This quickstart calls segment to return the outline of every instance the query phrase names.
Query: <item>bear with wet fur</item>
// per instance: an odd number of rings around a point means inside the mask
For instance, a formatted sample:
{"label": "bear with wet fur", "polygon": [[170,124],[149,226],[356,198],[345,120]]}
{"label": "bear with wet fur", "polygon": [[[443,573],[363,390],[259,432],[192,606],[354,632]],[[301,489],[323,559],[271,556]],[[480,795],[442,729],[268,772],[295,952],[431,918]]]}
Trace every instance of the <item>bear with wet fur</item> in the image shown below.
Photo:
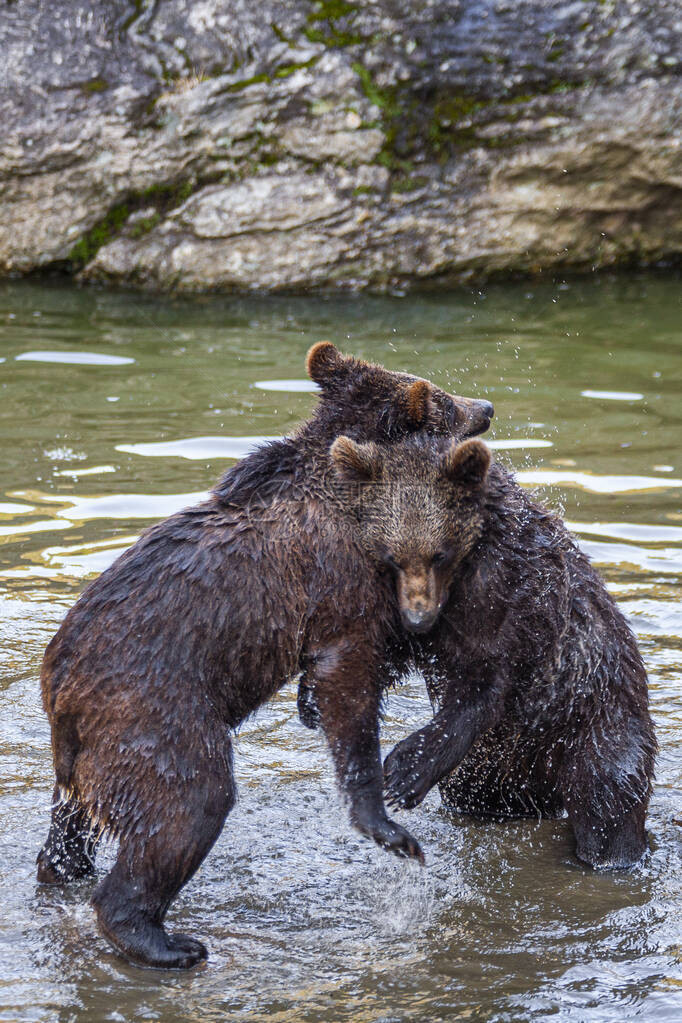
{"label": "bear with wet fur", "polygon": [[387,448],[339,438],[331,448],[338,474],[357,488],[354,502],[359,535],[371,556],[393,573],[402,625],[413,637],[414,662],[424,673],[436,714],[429,724],[397,745],[384,762],[386,799],[394,807],[415,807],[437,783],[446,806],[459,813],[496,818],[569,814],[579,860],[596,867],[627,867],[638,861],[646,850],[645,817],[651,790],[656,743],[649,711],[646,672],[632,632],[603,583],[559,518],[524,493],[478,439],[459,444],[418,436]]}
{"label": "bear with wet fur", "polygon": [[323,392],[314,415],[292,435],[262,447],[225,474],[208,500],[152,527],[81,595],[46,650],[41,676],[44,707],[50,720],[56,781],[51,826],[38,860],[38,880],[51,884],[91,875],[99,836],[107,833],[119,841],[114,869],[97,885],[92,899],[101,931],[129,960],[146,966],[188,968],[206,957],[206,947],[192,936],[168,933],[163,924],[169,906],[212,847],[236,798],[230,732],[303,669],[315,688],[316,706],[355,828],[398,855],[423,858],[417,841],[385,814],[378,735],[379,705],[398,629],[393,590],[358,543],[329,454],[330,443],[344,431],[361,443],[371,437],[393,443],[419,429],[433,436],[458,430],[464,437],[488,428],[490,405],[451,396],[418,379],[340,355],[332,345],[322,342],[310,351],[307,368]]}

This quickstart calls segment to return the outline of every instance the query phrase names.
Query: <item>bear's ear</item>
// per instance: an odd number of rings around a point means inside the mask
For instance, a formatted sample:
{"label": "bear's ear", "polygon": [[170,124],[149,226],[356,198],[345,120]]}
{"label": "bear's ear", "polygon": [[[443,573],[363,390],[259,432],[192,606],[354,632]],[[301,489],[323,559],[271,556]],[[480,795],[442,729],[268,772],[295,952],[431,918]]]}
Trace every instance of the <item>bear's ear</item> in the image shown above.
{"label": "bear's ear", "polygon": [[308,374],[313,381],[322,386],[341,372],[344,368],[347,360],[330,341],[320,341],[312,346],[309,350],[306,359],[306,369]]}
{"label": "bear's ear", "polygon": [[427,380],[416,380],[407,388],[405,398],[405,408],[408,420],[413,427],[418,428],[424,425],[428,417],[431,403],[431,386]]}
{"label": "bear's ear", "polygon": [[339,436],[330,447],[330,455],[337,473],[344,478],[356,482],[367,482],[376,481],[381,474],[382,464],[381,452],[374,443],[358,444],[346,436]]}
{"label": "bear's ear", "polygon": [[443,457],[441,465],[442,472],[450,481],[476,488],[481,486],[485,480],[491,464],[491,451],[484,443],[477,439],[471,439],[459,444],[453,442],[449,449]]}

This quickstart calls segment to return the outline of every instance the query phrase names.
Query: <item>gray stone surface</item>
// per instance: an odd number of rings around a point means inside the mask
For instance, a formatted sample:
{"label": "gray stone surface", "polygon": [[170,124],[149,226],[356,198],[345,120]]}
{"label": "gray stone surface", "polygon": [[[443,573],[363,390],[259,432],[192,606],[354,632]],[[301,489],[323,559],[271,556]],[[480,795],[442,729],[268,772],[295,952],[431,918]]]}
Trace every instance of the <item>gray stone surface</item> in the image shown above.
{"label": "gray stone surface", "polygon": [[286,0],[92,0],[20,0],[0,7],[0,124],[0,273],[25,272],[56,266],[92,280],[182,291],[213,289],[403,288],[428,277],[442,283],[503,273],[655,262],[682,252],[682,9],[678,0],[506,0],[376,0],[369,2]]}

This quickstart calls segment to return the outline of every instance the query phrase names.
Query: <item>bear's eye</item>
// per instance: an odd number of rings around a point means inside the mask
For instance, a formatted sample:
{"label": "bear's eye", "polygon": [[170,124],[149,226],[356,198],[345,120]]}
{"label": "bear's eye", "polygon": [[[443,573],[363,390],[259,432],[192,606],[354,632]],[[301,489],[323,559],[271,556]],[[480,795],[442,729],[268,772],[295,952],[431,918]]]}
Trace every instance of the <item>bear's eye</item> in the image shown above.
{"label": "bear's eye", "polygon": [[453,552],[449,550],[439,550],[432,556],[432,565],[444,565],[452,560]]}
{"label": "bear's eye", "polygon": [[383,559],[384,563],[394,569],[398,569],[399,565],[394,556],[389,552],[385,552],[383,555]]}

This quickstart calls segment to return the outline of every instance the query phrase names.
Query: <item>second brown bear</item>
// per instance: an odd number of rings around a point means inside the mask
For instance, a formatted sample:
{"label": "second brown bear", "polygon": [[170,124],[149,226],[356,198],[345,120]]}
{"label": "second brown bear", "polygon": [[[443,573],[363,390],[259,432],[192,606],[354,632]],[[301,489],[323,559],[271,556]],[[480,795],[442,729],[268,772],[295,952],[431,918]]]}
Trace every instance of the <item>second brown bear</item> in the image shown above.
{"label": "second brown bear", "polygon": [[[393,574],[403,627],[412,638],[410,655],[424,674],[436,714],[430,723],[398,744],[385,761],[386,799],[396,807],[415,807],[439,783],[444,804],[457,812],[496,818],[569,815],[578,858],[594,867],[629,867],[646,852],[645,816],[651,791],[656,743],[649,710],[646,672],[634,636],[603,583],[559,518],[529,497],[477,439],[456,445],[422,435],[390,446],[358,445],[349,438],[338,438],[332,450],[340,473],[357,487],[355,502],[359,535],[373,559]],[[309,718],[315,695],[308,689],[302,702]]]}

